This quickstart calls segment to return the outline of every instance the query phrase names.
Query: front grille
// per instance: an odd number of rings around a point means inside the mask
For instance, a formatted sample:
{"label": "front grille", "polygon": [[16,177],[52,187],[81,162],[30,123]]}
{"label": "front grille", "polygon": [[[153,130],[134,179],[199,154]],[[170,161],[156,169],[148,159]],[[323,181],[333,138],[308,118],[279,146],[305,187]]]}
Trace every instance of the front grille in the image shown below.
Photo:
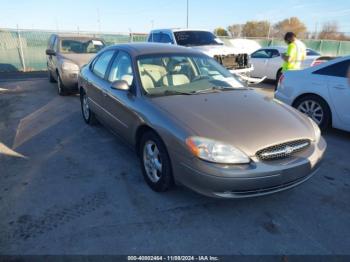
{"label": "front grille", "polygon": [[232,54],[230,55],[218,55],[214,56],[215,60],[225,67],[226,68],[231,70],[242,69],[249,67],[249,59],[247,54],[240,54],[236,55]]}
{"label": "front grille", "polygon": [[285,143],[276,145],[274,146],[268,147],[257,152],[256,155],[260,160],[266,161],[277,160],[287,158],[295,154],[304,150],[310,146],[310,140],[306,139],[302,139],[304,140],[298,140]]}

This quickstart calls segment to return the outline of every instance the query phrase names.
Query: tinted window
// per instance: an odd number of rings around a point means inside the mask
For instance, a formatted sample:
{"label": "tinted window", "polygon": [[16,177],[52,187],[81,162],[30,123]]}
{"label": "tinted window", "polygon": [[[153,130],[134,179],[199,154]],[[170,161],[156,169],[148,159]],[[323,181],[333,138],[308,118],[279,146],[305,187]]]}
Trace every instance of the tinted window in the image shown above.
{"label": "tinted window", "polygon": [[149,42],[160,42],[160,33],[152,33],[149,39]]}
{"label": "tinted window", "polygon": [[113,50],[109,50],[111,51],[107,51],[100,55],[94,63],[92,72],[103,79],[105,75],[110,61],[113,56],[114,52]]}
{"label": "tinted window", "polygon": [[118,80],[122,80],[126,81],[131,87],[133,81],[133,77],[132,64],[130,56],[126,53],[121,51],[118,55],[114,60],[112,65],[111,68],[108,79],[111,83]]}
{"label": "tinted window", "polygon": [[216,36],[213,33],[205,31],[180,31],[174,33],[176,41],[177,41],[178,45],[187,46],[192,46],[211,45],[222,45],[222,42],[218,41]]}
{"label": "tinted window", "polygon": [[271,56],[272,58],[277,57],[281,56],[280,55],[279,51],[275,49],[274,49],[272,50],[271,51]]}
{"label": "tinted window", "polygon": [[348,67],[349,69],[350,64],[350,60],[346,60],[341,62],[340,62],[323,68],[314,72],[314,74],[325,75],[329,76],[342,77],[347,77]]}
{"label": "tinted window", "polygon": [[173,42],[171,38],[168,34],[164,33],[161,33],[160,36],[160,42],[163,43],[173,43]]}
{"label": "tinted window", "polygon": [[259,50],[252,54],[251,57],[254,58],[262,58],[266,59],[267,58],[271,58],[272,55],[271,50],[270,50],[262,49],[264,50]]}

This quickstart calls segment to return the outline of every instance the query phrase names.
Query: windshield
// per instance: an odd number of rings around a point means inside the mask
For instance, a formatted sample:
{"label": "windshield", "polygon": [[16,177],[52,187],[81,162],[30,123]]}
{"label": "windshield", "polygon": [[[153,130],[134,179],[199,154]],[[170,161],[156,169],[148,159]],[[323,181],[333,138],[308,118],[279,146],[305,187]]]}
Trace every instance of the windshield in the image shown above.
{"label": "windshield", "polygon": [[222,41],[216,37],[213,33],[205,31],[177,31],[179,32],[174,32],[175,37],[178,44],[178,45],[187,46],[193,46],[212,45],[223,45]]}
{"label": "windshield", "polygon": [[243,84],[227,70],[219,64],[213,59],[209,57],[199,55],[197,56],[166,55],[162,56],[150,56],[142,57],[137,60],[138,67],[143,88],[147,94],[159,96],[166,95],[183,95],[196,94],[206,92],[217,92],[227,90],[233,90],[239,88],[244,88]]}
{"label": "windshield", "polygon": [[104,44],[101,40],[85,39],[64,39],[60,41],[60,52],[63,53],[74,53],[78,54],[89,53],[96,53],[100,51],[104,46]]}

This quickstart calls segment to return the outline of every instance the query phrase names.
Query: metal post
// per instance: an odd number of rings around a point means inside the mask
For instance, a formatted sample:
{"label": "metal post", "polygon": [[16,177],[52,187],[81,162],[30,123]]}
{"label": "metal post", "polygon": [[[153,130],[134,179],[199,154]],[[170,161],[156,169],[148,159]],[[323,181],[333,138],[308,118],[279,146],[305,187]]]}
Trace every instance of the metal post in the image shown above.
{"label": "metal post", "polygon": [[337,52],[337,56],[339,56],[339,55],[341,48],[342,41],[339,41]]}
{"label": "metal post", "polygon": [[188,29],[189,26],[189,0],[187,0],[187,20],[186,25]]}
{"label": "metal post", "polygon": [[23,72],[26,72],[25,60],[24,59],[23,49],[22,42],[19,29],[17,24],[17,33],[18,37],[19,49],[19,53],[20,59],[22,64]]}

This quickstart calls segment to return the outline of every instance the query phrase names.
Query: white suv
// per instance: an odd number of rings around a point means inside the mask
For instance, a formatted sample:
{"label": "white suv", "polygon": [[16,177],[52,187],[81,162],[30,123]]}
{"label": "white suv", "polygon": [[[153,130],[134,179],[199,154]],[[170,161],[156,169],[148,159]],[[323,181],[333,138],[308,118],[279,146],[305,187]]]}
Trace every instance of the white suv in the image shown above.
{"label": "white suv", "polygon": [[233,73],[237,74],[250,72],[253,69],[250,64],[249,59],[249,54],[238,51],[236,48],[225,46],[224,43],[211,32],[203,30],[181,29],[160,29],[156,30],[152,30],[148,37],[148,42],[153,42],[185,46],[196,49],[215,59]]}

